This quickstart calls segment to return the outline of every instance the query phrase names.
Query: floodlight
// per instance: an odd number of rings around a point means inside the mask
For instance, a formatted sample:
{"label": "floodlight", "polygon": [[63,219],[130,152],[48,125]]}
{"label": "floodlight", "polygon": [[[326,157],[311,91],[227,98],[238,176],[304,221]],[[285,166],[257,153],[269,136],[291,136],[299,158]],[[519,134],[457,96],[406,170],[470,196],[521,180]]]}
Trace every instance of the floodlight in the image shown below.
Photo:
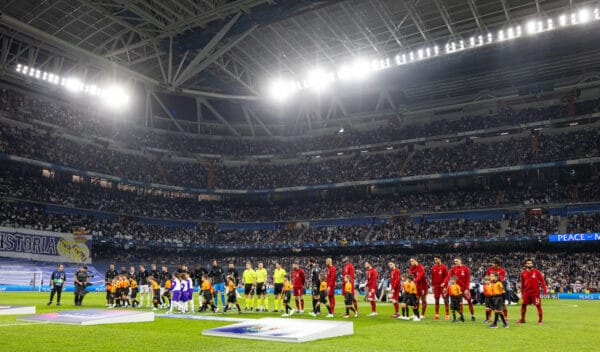
{"label": "floodlight", "polygon": [[[291,92],[291,84],[287,81],[282,79],[278,79],[271,83],[269,90],[270,96],[275,100],[280,101],[284,101],[290,96]],[[109,87],[103,90],[103,95],[104,93],[105,98],[113,95],[121,89],[116,86],[112,86],[114,87]]]}
{"label": "floodlight", "polygon": [[337,132],[340,133],[344,133],[344,127],[341,127],[339,131]]}
{"label": "floodlight", "polygon": [[498,38],[500,41],[504,40],[504,32],[503,30],[499,30],[498,37]]}
{"label": "floodlight", "polygon": [[35,74],[35,70],[33,67],[29,69],[29,76],[33,77]]}
{"label": "floodlight", "polygon": [[81,91],[82,89],[83,91],[83,84],[79,79],[75,78],[68,78],[65,85],[68,90],[76,93]]}
{"label": "floodlight", "polygon": [[28,72],[28,66],[23,66],[22,70],[21,72],[26,75]]}
{"label": "floodlight", "polygon": [[22,66],[23,65],[19,64],[16,66],[16,72],[21,72]]}
{"label": "floodlight", "polygon": [[595,19],[600,19],[600,11],[597,7],[594,11],[594,15]]}
{"label": "floodlight", "polygon": [[455,42],[451,42],[451,45],[450,45],[452,52],[456,51],[456,44]]}
{"label": "floodlight", "polygon": [[526,30],[528,34],[532,34],[536,33],[536,22],[532,20],[533,21],[529,21],[526,25]]}
{"label": "floodlight", "polygon": [[507,31],[508,37],[508,39],[513,39],[514,37],[514,28],[510,27],[509,27]]}
{"label": "floodlight", "polygon": [[407,54],[402,54],[402,63],[406,63],[407,60],[406,55]]}
{"label": "floodlight", "polygon": [[437,56],[439,53],[439,48],[436,44],[436,46],[434,46],[434,54]]}
{"label": "floodlight", "polygon": [[350,77],[350,69],[349,67],[344,65],[339,69],[337,73],[338,79],[339,79],[343,81],[348,80]]}
{"label": "floodlight", "polygon": [[366,61],[358,59],[358,60],[354,61],[353,65],[352,66],[352,77],[356,79],[360,79],[364,78],[370,74],[371,70],[371,69],[369,65]]}
{"label": "floodlight", "polygon": [[519,37],[523,34],[522,33],[521,26],[520,25],[516,27],[516,36]]}
{"label": "floodlight", "polygon": [[462,41],[461,39],[459,43],[460,44],[460,48],[462,51],[465,47],[463,39]]}
{"label": "floodlight", "polygon": [[480,35],[478,37],[478,45],[483,45],[483,37],[484,36]]}
{"label": "floodlight", "polygon": [[399,55],[396,55],[395,58],[396,65],[401,65],[401,63],[402,63]]}
{"label": "floodlight", "polygon": [[550,17],[547,21],[547,29],[549,30],[553,30],[554,28],[554,24],[552,19]]}
{"label": "floodlight", "polygon": [[421,60],[423,59],[424,55],[423,49],[419,49],[417,53],[418,59]]}
{"label": "floodlight", "polygon": [[475,46],[475,39],[476,38],[472,37],[470,39],[470,45],[471,47]]}
{"label": "floodlight", "polygon": [[47,80],[48,74],[47,72],[43,72],[42,75],[42,80],[45,80],[43,81]]}
{"label": "floodlight", "polygon": [[578,22],[577,14],[576,13],[572,13],[571,16],[571,24],[575,25],[575,24],[579,23]]}
{"label": "floodlight", "polygon": [[411,62],[414,61],[414,52],[411,51],[409,54],[409,58]]}
{"label": "floodlight", "polygon": [[[106,104],[111,108],[117,109],[125,107],[129,102],[129,96],[126,91],[122,86],[116,85],[111,85],[104,90],[104,94],[103,98]],[[282,81],[284,84],[283,91],[279,94],[290,94],[289,87],[290,87],[289,82]]]}
{"label": "floodlight", "polygon": [[488,43],[492,43],[493,41],[493,35],[492,33],[488,33],[487,37]]}
{"label": "floodlight", "polygon": [[578,14],[578,19],[580,23],[585,23],[589,21],[591,19],[590,12],[588,9],[584,8],[585,9],[581,9]]}
{"label": "floodlight", "polygon": [[426,57],[430,58],[429,57],[431,56],[431,51],[429,47],[427,48],[426,49]]}
{"label": "floodlight", "polygon": [[567,19],[566,15],[562,14],[564,15],[560,15],[559,20],[560,27],[561,26],[566,26],[567,24]]}
{"label": "floodlight", "polygon": [[540,31],[540,32],[544,30],[544,25],[542,21],[538,21],[538,31]]}
{"label": "floodlight", "polygon": [[308,74],[307,85],[314,90],[319,92],[323,90],[328,86],[332,79],[330,77],[326,72],[321,69],[314,69]]}

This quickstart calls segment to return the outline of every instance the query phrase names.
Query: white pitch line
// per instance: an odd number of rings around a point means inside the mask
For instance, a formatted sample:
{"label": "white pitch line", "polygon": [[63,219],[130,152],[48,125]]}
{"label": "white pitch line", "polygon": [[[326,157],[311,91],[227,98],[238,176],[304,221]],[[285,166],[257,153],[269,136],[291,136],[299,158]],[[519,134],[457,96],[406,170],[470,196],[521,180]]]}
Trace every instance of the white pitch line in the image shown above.
{"label": "white pitch line", "polygon": [[47,324],[46,322],[35,323],[31,322],[33,323],[14,323],[0,324],[0,327],[20,326],[30,325],[34,325]]}

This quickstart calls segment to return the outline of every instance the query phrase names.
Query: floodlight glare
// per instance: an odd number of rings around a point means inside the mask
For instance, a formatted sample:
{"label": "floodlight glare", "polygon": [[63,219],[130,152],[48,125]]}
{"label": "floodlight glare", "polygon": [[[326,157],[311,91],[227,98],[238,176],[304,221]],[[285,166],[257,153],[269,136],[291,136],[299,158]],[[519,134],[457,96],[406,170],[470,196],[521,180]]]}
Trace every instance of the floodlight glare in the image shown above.
{"label": "floodlight glare", "polygon": [[503,30],[499,30],[498,37],[498,38],[500,41],[504,40],[504,32]]}
{"label": "floodlight glare", "polygon": [[493,35],[492,33],[488,33],[487,37],[488,43],[492,43],[493,39]]}
{"label": "floodlight glare", "polygon": [[395,58],[396,65],[401,65],[400,56],[398,55],[396,55]]}
{"label": "floodlight glare", "polygon": [[430,58],[429,57],[431,56],[431,51],[429,47],[427,48],[426,49],[426,57]]}
{"label": "floodlight glare", "polygon": [[523,34],[522,33],[521,26],[520,25],[516,27],[516,36],[519,37]]}
{"label": "floodlight glare", "polygon": [[350,71],[349,67],[344,65],[338,70],[337,75],[339,80],[345,81],[349,79],[351,74]]}
{"label": "floodlight glare", "polygon": [[332,79],[326,72],[321,69],[315,69],[308,73],[307,85],[311,88],[318,92],[324,90],[328,86]]}
{"label": "floodlight glare", "polygon": [[559,25],[563,27],[567,25],[567,19],[566,15],[562,14],[564,15],[560,15],[559,20]]}
{"label": "floodlight glare", "polygon": [[595,19],[600,19],[600,11],[597,7],[594,11],[594,15]]}
{"label": "floodlight glare", "polygon": [[590,17],[590,12],[589,10],[584,8],[585,9],[581,9],[578,14],[578,19],[580,23],[585,23],[589,21],[591,16]]}
{"label": "floodlight glare", "polygon": [[434,46],[434,54],[437,56],[439,53],[439,48],[436,44],[436,46]]}
{"label": "floodlight glare", "polygon": [[424,56],[423,49],[419,49],[417,53],[419,59],[422,60]]}
{"label": "floodlight glare", "polygon": [[514,29],[511,27],[509,27],[507,32],[508,34],[508,39],[513,39],[514,37]]}
{"label": "floodlight glare", "polygon": [[353,63],[352,70],[352,78],[358,79],[362,79],[369,75],[371,71],[369,64],[365,61],[361,60],[357,60]]}
{"label": "floodlight glare", "polygon": [[77,93],[81,91],[83,87],[83,83],[76,78],[68,78],[66,81],[65,85],[66,89],[72,92]]}
{"label": "floodlight glare", "polygon": [[571,16],[571,24],[575,25],[575,24],[579,23],[578,22],[577,14],[576,13],[572,13]]}
{"label": "floodlight glare", "polygon": [[[122,86],[115,85],[111,85],[104,90],[103,99],[108,107],[115,109],[124,108],[129,102],[129,96],[126,91]],[[289,83],[287,86],[289,87]]]}
{"label": "floodlight glare", "polygon": [[22,66],[23,65],[19,64],[16,66],[16,72],[21,72]]}
{"label": "floodlight glare", "polygon": [[470,39],[470,45],[471,47],[475,46],[475,39],[476,38],[472,37]]}
{"label": "floodlight glare", "polygon": [[536,22],[534,21],[529,21],[526,25],[526,30],[528,34],[532,34],[536,33]]}
{"label": "floodlight glare", "polygon": [[[275,100],[279,101],[283,101],[287,99],[291,94],[291,83],[282,79],[278,79],[271,83],[269,90],[270,96]],[[102,91],[105,97],[113,94],[117,89],[110,87]]]}
{"label": "floodlight glare", "polygon": [[554,25],[553,20],[549,18],[547,21],[547,26],[548,30],[552,30],[554,29]]}

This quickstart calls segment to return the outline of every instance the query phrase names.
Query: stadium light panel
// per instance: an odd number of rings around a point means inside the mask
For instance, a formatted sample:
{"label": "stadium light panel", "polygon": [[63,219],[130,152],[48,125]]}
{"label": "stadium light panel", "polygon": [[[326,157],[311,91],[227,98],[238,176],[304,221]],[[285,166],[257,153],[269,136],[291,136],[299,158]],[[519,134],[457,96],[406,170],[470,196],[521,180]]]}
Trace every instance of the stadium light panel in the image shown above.
{"label": "stadium light panel", "polygon": [[35,69],[33,67],[29,69],[29,76],[34,77],[35,73]]}
{"label": "stadium light panel", "polygon": [[567,25],[567,16],[563,14],[559,16],[559,23],[561,27],[563,27]]}
{"label": "stadium light panel", "polygon": [[427,58],[431,57],[431,50],[428,46],[426,49],[426,56]]}
{"label": "stadium light panel", "polygon": [[513,27],[509,27],[507,31],[508,40],[509,39],[513,39],[515,36],[514,28]]}
{"label": "stadium light panel", "polygon": [[465,48],[464,40],[460,40],[459,45],[460,45],[460,49],[462,50],[466,49]]}
{"label": "stadium light panel", "polygon": [[576,13],[572,13],[571,16],[571,24],[573,25],[578,24],[578,18]]}
{"label": "stadium light panel", "polygon": [[395,58],[396,65],[400,65],[402,64],[401,59],[399,55],[396,55]]}
{"label": "stadium light panel", "polygon": [[540,32],[544,31],[544,25],[543,21],[538,21],[538,31]]}
{"label": "stadium light panel", "polygon": [[[115,109],[123,108],[127,106],[129,102],[129,96],[125,89],[121,86],[117,85],[111,85],[104,90],[103,99],[108,107]],[[288,87],[289,89],[289,84],[290,83],[286,82]]]}
{"label": "stadium light panel", "polygon": [[500,29],[502,30],[499,30],[498,35],[498,39],[499,41],[503,41],[505,39],[504,36],[504,30]]}
{"label": "stadium light panel", "polygon": [[329,74],[327,74],[324,70],[320,69],[315,69],[310,71],[308,75],[307,82],[307,86],[314,90],[318,92],[325,90],[330,83],[331,83],[332,79]]}
{"label": "stadium light panel", "polygon": [[351,75],[350,69],[348,66],[344,65],[345,66],[341,66],[337,73],[338,79],[345,81],[349,79]]}
{"label": "stadium light panel", "polygon": [[21,72],[22,66],[21,64],[18,64],[16,68],[16,72]]}
{"label": "stadium light panel", "polygon": [[439,55],[439,48],[436,44],[436,46],[434,46],[434,55],[437,55],[435,56]]}
{"label": "stadium light panel", "polygon": [[552,19],[550,17],[547,21],[547,29],[549,30],[553,30],[554,28],[554,23]]}
{"label": "stadium light panel", "polygon": [[475,39],[476,38],[472,37],[470,39],[470,46],[473,47],[475,46]]}
{"label": "stadium light panel", "polygon": [[598,19],[596,20],[600,19],[600,9],[596,8],[594,11],[594,15],[595,19]]}
{"label": "stadium light panel", "polygon": [[424,54],[423,49],[419,49],[417,52],[418,59],[421,60],[424,58]]}
{"label": "stadium light panel", "polygon": [[[272,98],[277,101],[283,101],[287,99],[291,94],[291,83],[283,79],[277,79],[271,83],[269,89],[269,93]],[[106,97],[115,93],[115,89],[110,89],[114,87],[110,87],[103,90],[105,98]]]}
{"label": "stadium light panel", "polygon": [[360,79],[358,80],[365,78],[370,74],[371,70],[371,69],[370,65],[366,61],[359,59],[355,60],[352,66],[351,73],[351,78],[356,79]]}
{"label": "stadium light panel", "polygon": [[522,30],[520,25],[516,27],[516,35],[517,37],[521,37],[522,33]]}
{"label": "stadium light panel", "polygon": [[581,9],[578,13],[578,19],[580,23],[586,23],[591,19],[590,12],[588,9],[584,8],[585,9]]}
{"label": "stadium light panel", "polygon": [[536,22],[532,20],[532,21],[527,22],[526,27],[527,34],[535,34],[537,31]]}
{"label": "stadium light panel", "polygon": [[411,62],[414,61],[414,52],[411,51],[409,54],[409,59]]}
{"label": "stadium light panel", "polygon": [[488,33],[487,38],[487,40],[488,44],[493,42],[493,35],[492,33]]}
{"label": "stadium light panel", "polygon": [[72,92],[76,93],[80,92],[83,88],[83,84],[79,79],[75,78],[68,78],[65,85],[66,89]]}

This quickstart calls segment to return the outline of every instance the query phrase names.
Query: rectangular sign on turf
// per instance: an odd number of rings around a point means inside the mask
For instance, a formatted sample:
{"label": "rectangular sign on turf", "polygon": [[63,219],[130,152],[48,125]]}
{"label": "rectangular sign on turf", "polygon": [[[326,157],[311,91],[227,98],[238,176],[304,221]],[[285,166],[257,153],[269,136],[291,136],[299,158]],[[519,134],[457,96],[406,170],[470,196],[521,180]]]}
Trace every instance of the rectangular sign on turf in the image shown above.
{"label": "rectangular sign on turf", "polygon": [[36,312],[36,307],[34,306],[12,306],[0,305],[0,315],[14,315],[35,314]]}
{"label": "rectangular sign on turf", "polygon": [[136,311],[114,310],[92,309],[84,309],[82,310],[69,310],[18,318],[18,320],[32,322],[42,322],[63,324],[86,325],[93,325],[142,322],[149,322],[154,321],[154,312]]}
{"label": "rectangular sign on turf", "polygon": [[298,343],[321,339],[343,336],[353,334],[353,322],[295,319],[268,318],[261,319],[205,330],[201,334],[211,336],[227,337],[285,342],[293,342]]}
{"label": "rectangular sign on turf", "polygon": [[92,251],[92,236],[84,234],[61,233],[17,228],[0,227],[0,256],[5,257],[17,258],[40,261],[56,262],[83,263],[87,264],[91,263]]}

